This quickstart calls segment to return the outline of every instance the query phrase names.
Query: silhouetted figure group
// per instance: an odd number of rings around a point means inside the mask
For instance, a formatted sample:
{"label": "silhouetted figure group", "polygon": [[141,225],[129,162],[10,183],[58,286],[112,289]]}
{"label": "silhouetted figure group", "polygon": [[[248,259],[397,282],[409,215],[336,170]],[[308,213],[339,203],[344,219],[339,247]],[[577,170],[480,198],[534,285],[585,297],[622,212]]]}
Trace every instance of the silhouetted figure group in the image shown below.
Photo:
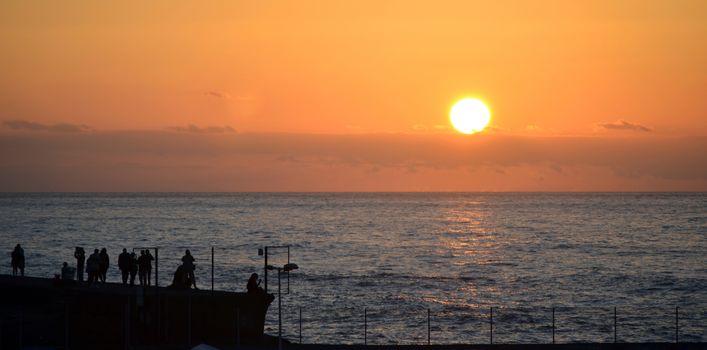
{"label": "silhouetted figure group", "polygon": [[[73,281],[75,276],[77,282],[84,282],[84,270],[87,274],[87,285],[91,286],[94,282],[106,283],[107,274],[110,264],[110,259],[106,248],[94,249],[93,253],[87,258],[83,247],[75,247],[74,256],[76,260],[76,268],[71,267],[67,262],[63,262],[60,275],[55,274],[55,280],[66,280]],[[118,267],[121,272],[122,285],[127,285],[129,280],[130,286],[134,286],[137,274],[140,286],[151,286],[151,279],[152,263],[155,259],[148,250],[140,250],[140,257],[136,256],[135,252],[130,253],[124,248],[118,258]],[[195,259],[191,254],[190,250],[186,250],[184,255],[181,259],[182,264],[175,271],[172,283],[170,287],[182,289],[197,289],[195,273]],[[18,243],[11,254],[11,262],[14,277],[18,275],[24,276],[25,260],[24,249]],[[260,286],[261,280],[257,279],[259,274],[253,273],[248,281],[247,286],[248,293],[264,294],[264,290]]]}
{"label": "silhouetted figure group", "polygon": [[25,259],[24,250],[18,243],[11,254],[11,264],[13,272],[13,276],[17,276],[19,271],[20,276],[24,276],[25,263]]}
{"label": "silhouetted figure group", "polygon": [[151,286],[151,276],[152,262],[155,258],[150,254],[149,250],[140,250],[140,257],[136,257],[135,252],[129,253],[124,248],[123,251],[119,256],[118,264],[121,271],[122,282],[125,286],[128,282],[128,276],[132,287],[135,283],[135,276],[138,275],[139,284],[142,286]]}

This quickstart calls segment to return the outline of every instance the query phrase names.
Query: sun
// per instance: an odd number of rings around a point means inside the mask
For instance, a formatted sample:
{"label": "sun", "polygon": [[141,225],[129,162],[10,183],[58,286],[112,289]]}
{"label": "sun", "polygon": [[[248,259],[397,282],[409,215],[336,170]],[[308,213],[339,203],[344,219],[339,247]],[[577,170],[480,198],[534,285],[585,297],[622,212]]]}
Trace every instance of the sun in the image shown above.
{"label": "sun", "polygon": [[473,98],[466,98],[457,102],[450,110],[450,120],[453,127],[463,134],[473,134],[481,131],[490,123],[490,112],[486,105],[481,100]]}

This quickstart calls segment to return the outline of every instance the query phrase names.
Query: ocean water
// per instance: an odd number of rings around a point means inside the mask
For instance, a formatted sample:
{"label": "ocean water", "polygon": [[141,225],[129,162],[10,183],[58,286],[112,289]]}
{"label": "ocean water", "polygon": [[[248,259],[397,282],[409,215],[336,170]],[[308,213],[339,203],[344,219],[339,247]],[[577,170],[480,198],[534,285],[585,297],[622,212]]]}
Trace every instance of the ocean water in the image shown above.
{"label": "ocean water", "polygon": [[[493,343],[547,343],[552,341],[553,308],[556,342],[613,342],[615,324],[618,341],[675,341],[676,306],[680,341],[707,341],[707,193],[548,194],[444,193],[378,194],[369,193],[313,194],[209,194],[187,193],[36,194],[0,193],[0,236],[5,247],[7,263],[0,265],[0,273],[10,273],[9,254],[15,244],[22,243],[27,257],[26,275],[51,278],[65,260],[73,264],[73,247],[108,248],[112,261],[108,279],[118,282],[117,256],[122,248],[159,247],[160,285],[168,285],[185,248],[191,250],[196,259],[199,288],[211,288],[211,250],[214,246],[214,288],[242,292],[251,272],[263,273],[263,257],[258,255],[258,247],[290,245],[290,260],[301,268],[282,278],[284,336],[299,342],[300,316],[303,343],[360,343],[377,344],[425,344],[429,333],[431,343],[489,343],[493,311]],[[268,311],[266,333],[277,334],[277,299]],[[279,266],[287,262],[287,249],[270,248],[269,260]],[[269,274],[268,289],[277,293],[277,275]]]}

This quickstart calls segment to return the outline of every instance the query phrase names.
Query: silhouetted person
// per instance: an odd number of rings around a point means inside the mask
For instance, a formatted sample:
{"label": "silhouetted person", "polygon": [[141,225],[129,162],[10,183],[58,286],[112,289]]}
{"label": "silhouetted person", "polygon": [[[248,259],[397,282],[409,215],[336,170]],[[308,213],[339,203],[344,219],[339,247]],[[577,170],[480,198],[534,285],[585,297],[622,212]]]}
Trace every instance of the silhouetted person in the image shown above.
{"label": "silhouetted person", "polygon": [[24,251],[20,244],[17,244],[11,254],[11,263],[13,271],[13,276],[17,276],[19,270],[20,275],[24,277],[25,259]]}
{"label": "silhouetted person", "polygon": [[76,247],[75,250],[74,257],[76,258],[77,262],[77,268],[76,272],[77,276],[77,281],[82,283],[84,274],[85,252],[82,247]]}
{"label": "silhouetted person", "polygon": [[74,280],[74,277],[75,269],[69,266],[67,262],[64,262],[61,271],[61,279],[64,280]]}
{"label": "silhouetted person", "polygon": [[125,248],[124,248],[121,254],[119,255],[118,260],[118,266],[121,272],[122,282],[123,286],[127,284],[128,278],[130,271],[130,261],[131,257],[130,255]]}
{"label": "silhouetted person", "polygon": [[148,263],[146,254],[145,250],[141,250],[140,252],[140,256],[138,259],[139,281],[139,282],[141,286],[145,286],[147,283],[147,265]]}
{"label": "silhouetted person", "polygon": [[100,264],[99,250],[94,248],[94,253],[90,255],[86,262],[86,268],[88,276],[88,285],[90,286],[92,283],[97,281],[98,279]]}
{"label": "silhouetted person", "polygon": [[151,285],[151,276],[152,262],[154,259],[149,250],[146,250],[146,260],[147,260],[146,264],[147,270],[146,269],[147,282],[147,286]]}
{"label": "silhouetted person", "polygon": [[109,257],[106,248],[102,248],[99,255],[99,274],[98,276],[101,281],[101,282],[105,283],[106,281],[106,275],[108,270],[109,264]]}
{"label": "silhouetted person", "polygon": [[194,259],[190,252],[190,250],[186,250],[184,255],[181,260],[183,262],[182,266],[186,275],[186,278],[190,280],[193,285],[194,289],[199,289],[196,287],[194,271],[195,269]]}
{"label": "silhouetted person", "polygon": [[250,277],[247,283],[247,291],[249,294],[253,294],[264,293],[263,289],[259,287],[261,280],[258,280],[258,275],[257,273],[253,273]]}
{"label": "silhouetted person", "polygon": [[129,267],[130,275],[130,286],[134,286],[135,277],[138,271],[138,264],[135,253],[134,252],[130,254],[130,263]]}

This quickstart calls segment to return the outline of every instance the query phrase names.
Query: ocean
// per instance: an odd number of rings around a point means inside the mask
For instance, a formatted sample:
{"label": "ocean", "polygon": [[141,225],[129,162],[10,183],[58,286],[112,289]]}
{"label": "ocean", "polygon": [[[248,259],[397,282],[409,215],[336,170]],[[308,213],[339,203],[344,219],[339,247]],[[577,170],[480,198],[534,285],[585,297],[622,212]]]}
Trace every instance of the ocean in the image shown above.
{"label": "ocean", "polygon": [[[257,251],[266,246],[289,246],[289,260],[300,268],[281,278],[284,334],[290,341],[299,342],[300,328],[304,343],[427,344],[428,334],[431,343],[489,343],[493,326],[493,343],[550,343],[554,332],[556,342],[613,342],[615,332],[617,341],[673,342],[676,335],[676,312],[679,341],[707,341],[707,193],[108,193],[82,194],[0,193],[0,232],[7,262],[0,265],[0,273],[10,274],[10,252],[18,242],[24,247],[27,261],[26,275],[51,278],[65,261],[75,266],[73,247],[107,248],[112,260],[108,280],[118,282],[117,256],[123,248],[159,247],[159,284],[168,285],[185,249],[190,249],[197,262],[197,284],[202,290],[211,288],[211,249],[214,249],[214,287],[221,290],[244,291],[248,277],[255,271],[263,277],[263,258]],[[268,248],[269,263],[280,267],[287,262],[287,248]],[[277,298],[268,311],[266,333],[277,335]],[[277,272],[268,274],[268,291],[277,293]]]}

